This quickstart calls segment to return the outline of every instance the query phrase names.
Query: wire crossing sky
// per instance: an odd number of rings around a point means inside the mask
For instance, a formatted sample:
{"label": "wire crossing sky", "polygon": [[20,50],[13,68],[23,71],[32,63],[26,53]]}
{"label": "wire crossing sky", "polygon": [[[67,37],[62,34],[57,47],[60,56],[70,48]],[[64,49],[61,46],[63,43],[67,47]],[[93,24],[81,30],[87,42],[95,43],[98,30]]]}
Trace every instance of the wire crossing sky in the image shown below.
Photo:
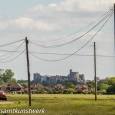
{"label": "wire crossing sky", "polygon": [[[95,35],[94,33],[94,36],[83,46],[78,50],[75,52],[71,54],[68,54],[70,55],[66,57],[61,59],[55,60],[46,60],[38,57],[32,54],[34,53],[30,52],[30,54],[31,54],[39,59],[46,61],[58,61],[63,60],[70,57],[71,56],[76,54],[74,53],[76,53],[85,47],[95,36],[96,35],[98,34],[98,33],[104,26],[112,15],[113,14],[113,10],[111,11],[110,9],[111,12],[108,13],[108,12],[103,15],[108,14],[99,22],[92,28],[86,33],[82,35],[79,37],[80,38],[84,36],[85,35],[99,24],[100,24],[100,22],[105,21],[103,20],[108,19],[106,21],[102,26],[96,33]],[[15,53],[18,51],[18,50],[22,45],[25,41],[23,43],[22,42],[20,46],[19,46],[13,51],[7,54],[0,56],[0,57],[5,56],[11,54],[11,55],[3,59],[0,59],[0,60],[4,60],[9,58],[10,57]],[[20,41],[17,41],[10,43],[2,45],[1,47],[9,45],[22,41],[23,40],[18,40]],[[15,59],[21,55],[25,50],[22,52],[20,52],[22,53],[15,58],[9,61],[3,62],[0,63],[4,63],[9,62]],[[75,42],[78,38],[76,39],[72,40]],[[69,43],[65,43],[66,45],[71,42],[67,42]],[[34,45],[34,43],[30,41],[30,43],[33,43]],[[57,47],[60,46],[62,45],[58,45]],[[88,27],[87,25],[85,28]]]}
{"label": "wire crossing sky", "polygon": [[[113,62],[114,63],[114,55],[114,38],[113,14],[113,8],[114,0],[99,0],[101,1],[95,0],[85,0],[87,1],[81,0],[51,0],[45,1],[47,0],[39,1],[35,0],[35,1],[28,0],[28,1],[17,0],[17,1],[11,0],[13,1],[1,1],[0,8],[1,12],[0,13],[0,55],[1,69],[11,69],[14,71],[16,79],[27,79],[26,61],[25,48],[25,37],[27,36],[29,43],[29,51],[30,67],[31,79],[33,79],[33,73],[39,73],[42,75],[48,74],[49,75],[68,75],[72,64],[73,71],[77,71],[80,73],[85,75],[86,79],[94,79],[94,62],[93,53],[94,55],[93,46],[93,42],[96,42],[96,47],[98,51],[97,61],[97,76],[101,78],[106,78],[104,77],[110,76],[110,77],[115,75]],[[65,60],[56,62],[45,61],[46,60],[58,60],[63,59]],[[103,62],[98,58],[100,55]],[[45,60],[39,60],[37,58]],[[77,53],[79,50],[79,54]],[[105,66],[104,68],[103,63]]]}
{"label": "wire crossing sky", "polygon": [[107,22],[112,15],[114,13],[112,12],[109,17],[99,30],[98,30],[96,34],[94,34],[94,36],[88,41],[86,41],[88,42],[84,45],[78,50],[66,57],[56,60],[47,60],[40,58],[36,56],[31,53],[32,55],[39,59],[46,61],[58,61],[63,60],[67,58],[68,58],[76,53],[82,49],[94,38],[103,27]]}
{"label": "wire crossing sky", "polygon": [[97,26],[110,15],[112,11],[110,12],[99,22],[93,27],[84,34],[77,38],[73,40],[63,44],[58,45],[54,45],[50,46],[40,45],[30,41],[30,43],[32,43],[40,47],[46,48],[50,48],[55,47],[53,48],[58,47],[59,47],[70,44],[70,43],[74,42],[79,39],[83,37],[83,36],[87,34]]}

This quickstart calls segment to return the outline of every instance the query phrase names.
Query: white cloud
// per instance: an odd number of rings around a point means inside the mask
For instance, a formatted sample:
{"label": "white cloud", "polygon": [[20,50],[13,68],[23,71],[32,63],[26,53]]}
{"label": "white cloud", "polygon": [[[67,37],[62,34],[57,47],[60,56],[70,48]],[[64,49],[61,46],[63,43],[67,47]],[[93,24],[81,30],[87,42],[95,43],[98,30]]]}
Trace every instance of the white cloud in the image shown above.
{"label": "white cloud", "polygon": [[29,9],[25,12],[23,16],[18,17],[14,19],[10,19],[2,16],[0,16],[0,31],[10,30],[11,31],[50,31],[59,31],[71,29],[80,28],[85,26],[93,21],[102,15],[104,14],[98,12],[106,12],[109,8],[109,6],[113,5],[114,0],[105,0],[107,1],[101,0],[79,0],[67,0],[57,4],[42,5],[38,5]]}
{"label": "white cloud", "polygon": [[31,22],[32,24],[33,20],[32,19],[25,17],[20,17],[12,21],[15,23],[15,24],[23,28],[28,27],[28,24],[29,26]]}
{"label": "white cloud", "polygon": [[54,7],[58,4],[50,4],[47,6]]}

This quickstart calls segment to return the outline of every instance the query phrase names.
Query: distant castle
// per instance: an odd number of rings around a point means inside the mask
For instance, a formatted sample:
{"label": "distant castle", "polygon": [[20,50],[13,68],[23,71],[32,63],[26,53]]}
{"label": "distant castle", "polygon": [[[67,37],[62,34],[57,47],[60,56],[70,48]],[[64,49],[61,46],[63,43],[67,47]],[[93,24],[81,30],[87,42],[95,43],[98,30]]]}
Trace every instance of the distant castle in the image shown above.
{"label": "distant castle", "polygon": [[77,82],[84,83],[85,82],[85,78],[84,74],[79,74],[79,72],[72,72],[72,69],[70,69],[70,71],[69,75],[65,76],[55,75],[57,76],[50,76],[50,77],[46,75],[47,76],[42,76],[38,73],[34,73],[33,76],[34,74],[33,82],[36,81],[42,82],[43,81],[49,81],[55,84],[56,84],[59,79],[61,79],[65,81],[66,80],[73,80]]}

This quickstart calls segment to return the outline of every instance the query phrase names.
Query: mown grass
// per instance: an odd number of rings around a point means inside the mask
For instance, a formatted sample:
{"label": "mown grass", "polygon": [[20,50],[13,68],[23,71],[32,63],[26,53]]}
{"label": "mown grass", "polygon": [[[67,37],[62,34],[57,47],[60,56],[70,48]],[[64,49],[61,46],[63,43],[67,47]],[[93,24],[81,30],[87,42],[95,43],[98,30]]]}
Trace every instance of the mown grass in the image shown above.
{"label": "mown grass", "polygon": [[[15,101],[15,103],[13,104],[0,104],[0,109],[16,109],[14,108],[21,109],[40,109],[44,108],[45,109],[45,113],[38,113],[36,114],[42,115],[40,114],[51,115],[115,115],[115,95],[98,95],[97,97],[98,99],[95,103],[95,97],[94,95],[74,94],[32,94],[32,105],[33,106],[29,107],[28,99],[28,95],[26,94],[7,94],[8,98],[8,101]],[[20,115],[29,115],[25,113],[24,113]],[[12,115],[8,113],[9,114],[4,114],[4,115]],[[35,113],[31,113],[31,115],[34,115]],[[3,115],[3,114],[1,114],[0,115]]]}

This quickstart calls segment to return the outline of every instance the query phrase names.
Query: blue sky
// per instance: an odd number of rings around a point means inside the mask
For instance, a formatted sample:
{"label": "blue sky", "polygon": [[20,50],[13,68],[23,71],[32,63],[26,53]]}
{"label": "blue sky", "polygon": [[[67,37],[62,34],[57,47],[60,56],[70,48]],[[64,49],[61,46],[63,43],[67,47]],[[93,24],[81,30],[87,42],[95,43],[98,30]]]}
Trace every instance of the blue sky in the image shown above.
{"label": "blue sky", "polygon": [[[53,40],[64,37],[73,33],[83,28],[100,17],[108,11],[110,6],[113,6],[114,0],[85,0],[45,0],[32,0],[34,1],[28,0],[0,0],[0,38],[1,44],[7,43],[13,41],[23,39],[27,36],[30,41],[42,41]],[[42,75],[48,74],[49,75],[68,75],[71,68],[75,71],[77,71],[81,74],[85,75],[86,79],[94,79],[94,57],[78,56],[72,56],[66,60],[55,62],[48,62],[37,59],[30,54],[30,67],[31,79],[33,79],[33,73],[39,73]],[[97,53],[100,55],[114,55],[114,36],[113,15],[110,19],[100,32],[95,36],[93,40],[89,43],[81,50],[76,54],[81,54],[92,55],[94,54],[93,49],[93,45],[96,41]],[[98,31],[102,24],[101,24],[84,37],[69,45],[58,48],[41,48],[30,43],[29,44],[29,51],[43,52],[48,53],[72,53],[80,48]],[[1,69],[12,69],[15,74],[15,79],[27,79],[27,71],[26,56],[24,52],[20,57],[13,61],[8,63],[1,63]],[[114,58],[106,57],[97,57],[97,76],[101,78],[106,78],[104,77],[110,76],[110,77],[115,75],[114,68]],[[86,32],[97,23],[93,24],[93,25],[74,35],[55,42],[35,42],[42,45],[56,45],[65,43],[70,41],[80,36]],[[63,58],[66,56],[52,55],[34,54],[40,58],[52,60],[57,59]],[[21,44],[21,42],[16,44],[1,48],[1,50],[13,50]],[[16,53],[16,54],[4,61],[10,60],[20,53]],[[22,51],[26,48],[24,44],[19,50]],[[0,56],[7,54],[4,52],[0,52]],[[0,59],[4,59],[6,57],[1,57]]]}

